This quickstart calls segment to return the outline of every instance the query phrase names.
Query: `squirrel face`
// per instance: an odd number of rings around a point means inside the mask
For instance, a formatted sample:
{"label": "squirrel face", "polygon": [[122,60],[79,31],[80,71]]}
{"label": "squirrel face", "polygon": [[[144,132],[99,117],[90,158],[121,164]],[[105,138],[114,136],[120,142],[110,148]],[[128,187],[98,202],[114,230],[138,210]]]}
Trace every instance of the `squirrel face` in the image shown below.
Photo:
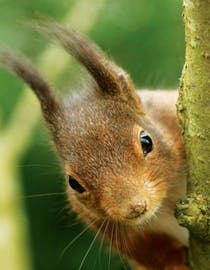
{"label": "squirrel face", "polygon": [[67,178],[67,193],[74,210],[83,218],[93,219],[108,218],[134,226],[139,225],[150,219],[160,206],[162,201],[166,195],[167,187],[169,183],[167,177],[165,165],[161,166],[158,160],[170,155],[169,151],[162,141],[161,135],[155,128],[148,117],[141,111],[137,111],[130,106],[119,97],[107,97],[97,89],[82,92],[78,97],[71,96],[65,103],[63,126],[54,141],[58,150],[64,161]]}
{"label": "squirrel face", "polygon": [[[0,50],[0,64],[8,70],[16,74],[29,84],[39,99],[43,114],[58,152],[63,160],[67,179],[67,193],[73,207],[80,216],[85,219],[101,219],[108,218],[135,226],[143,223],[152,217],[159,208],[166,195],[167,189],[170,183],[170,175],[173,165],[173,156],[164,138],[147,116],[130,78],[123,70],[107,59],[105,55],[93,44],[79,34],[53,22],[38,22],[36,28],[40,31],[45,33],[56,40],[82,64],[83,64],[95,80],[87,85],[86,90],[74,95],[63,101],[56,97],[49,85],[29,61],[19,57],[6,50]],[[167,166],[164,164],[167,156]]]}

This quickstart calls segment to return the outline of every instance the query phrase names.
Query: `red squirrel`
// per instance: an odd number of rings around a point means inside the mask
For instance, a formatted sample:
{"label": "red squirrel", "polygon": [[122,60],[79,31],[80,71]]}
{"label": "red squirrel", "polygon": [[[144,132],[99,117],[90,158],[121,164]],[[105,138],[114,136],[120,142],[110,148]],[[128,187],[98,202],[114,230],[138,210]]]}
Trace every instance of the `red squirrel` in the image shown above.
{"label": "red squirrel", "polygon": [[61,44],[63,48],[81,63],[88,71],[92,77],[87,83],[83,91],[71,94],[68,98],[61,98],[57,96],[49,84],[28,60],[4,49],[0,49],[0,65],[10,72],[14,73],[28,84],[39,99],[42,111],[56,149],[62,161],[67,176],[66,186],[67,196],[72,207],[79,217],[100,233],[118,250],[127,257],[134,269],[149,270],[188,270],[186,254],[188,242],[188,233],[186,229],[179,226],[174,216],[174,210],[176,201],[184,197],[186,192],[185,159],[185,153],[177,119],[175,105],[177,97],[177,91],[149,91],[143,90],[137,91],[129,75],[112,61],[92,42],[75,31],[69,29],[55,22],[37,22],[36,28]]}

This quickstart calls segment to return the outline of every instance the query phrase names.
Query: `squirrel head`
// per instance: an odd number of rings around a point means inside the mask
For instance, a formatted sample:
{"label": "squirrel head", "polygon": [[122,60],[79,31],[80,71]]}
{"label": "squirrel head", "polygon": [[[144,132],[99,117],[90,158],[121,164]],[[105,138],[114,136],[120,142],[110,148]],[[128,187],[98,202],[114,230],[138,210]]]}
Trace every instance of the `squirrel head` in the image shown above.
{"label": "squirrel head", "polygon": [[41,22],[36,25],[37,29],[53,38],[57,41],[88,70],[94,80],[88,83],[84,90],[74,94],[62,100],[56,97],[50,86],[29,61],[10,52],[4,50],[0,50],[0,64],[8,70],[16,74],[29,84],[39,99],[45,119],[52,136],[56,148],[63,161],[66,174],[66,184],[68,196],[74,210],[83,218],[87,220],[101,220],[108,219],[132,225],[138,225],[148,221],[159,208],[164,200],[169,184],[169,177],[173,164],[168,161],[173,155],[163,136],[146,114],[140,99],[130,78],[126,72],[111,61],[91,42],[76,32],[68,29],[57,23],[49,23]]}

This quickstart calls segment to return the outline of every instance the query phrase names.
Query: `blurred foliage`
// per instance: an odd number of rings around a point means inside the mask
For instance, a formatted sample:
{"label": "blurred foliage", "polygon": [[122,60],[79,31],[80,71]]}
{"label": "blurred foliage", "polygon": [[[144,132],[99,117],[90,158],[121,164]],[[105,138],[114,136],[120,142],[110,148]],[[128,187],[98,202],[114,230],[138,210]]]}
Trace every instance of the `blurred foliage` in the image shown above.
{"label": "blurred foliage", "polygon": [[[179,78],[184,60],[184,42],[181,11],[181,1],[165,0],[133,0],[129,1],[123,0],[107,1],[95,25],[89,35],[94,40],[103,48],[109,56],[130,73],[134,81],[139,88],[169,88],[178,86]],[[61,254],[66,245],[84,228],[69,211],[69,206],[64,195],[46,195],[52,193],[64,192],[64,183],[62,171],[59,165],[59,161],[49,143],[49,137],[42,120],[33,135],[30,148],[24,156],[20,168],[22,175],[22,182],[27,213],[30,226],[30,237],[33,259],[34,270],[71,270],[78,269],[83,258],[95,234],[87,231],[65,252],[61,259]],[[77,2],[72,0],[38,0],[34,1],[22,0],[13,1],[9,0],[0,0],[0,42],[5,45],[27,55],[35,61],[46,46],[47,42],[22,23],[28,21],[40,14],[53,17],[57,20],[61,20],[65,14]],[[17,79],[0,69],[0,119],[1,125],[5,125],[9,120],[14,107],[23,88],[23,84]],[[97,242],[90,251],[81,269],[108,269],[109,261],[109,247],[104,246],[100,252],[101,243]],[[56,86],[64,90],[74,87],[84,74],[76,67],[66,71]],[[116,253],[111,260],[111,269],[121,269],[125,267]],[[33,194],[43,194],[43,197],[29,197]]]}

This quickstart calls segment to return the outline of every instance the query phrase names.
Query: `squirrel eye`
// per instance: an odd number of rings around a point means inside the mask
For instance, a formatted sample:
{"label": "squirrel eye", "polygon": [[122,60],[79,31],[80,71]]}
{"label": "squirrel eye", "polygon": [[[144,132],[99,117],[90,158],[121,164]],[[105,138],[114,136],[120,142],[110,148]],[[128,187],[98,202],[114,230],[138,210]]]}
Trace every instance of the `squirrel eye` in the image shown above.
{"label": "squirrel eye", "polygon": [[69,184],[71,187],[73,189],[80,193],[82,193],[86,191],[78,182],[79,181],[77,181],[71,176],[69,176]]}
{"label": "squirrel eye", "polygon": [[140,139],[143,151],[144,156],[145,156],[150,152],[152,151],[153,147],[152,139],[143,131],[140,134]]}

